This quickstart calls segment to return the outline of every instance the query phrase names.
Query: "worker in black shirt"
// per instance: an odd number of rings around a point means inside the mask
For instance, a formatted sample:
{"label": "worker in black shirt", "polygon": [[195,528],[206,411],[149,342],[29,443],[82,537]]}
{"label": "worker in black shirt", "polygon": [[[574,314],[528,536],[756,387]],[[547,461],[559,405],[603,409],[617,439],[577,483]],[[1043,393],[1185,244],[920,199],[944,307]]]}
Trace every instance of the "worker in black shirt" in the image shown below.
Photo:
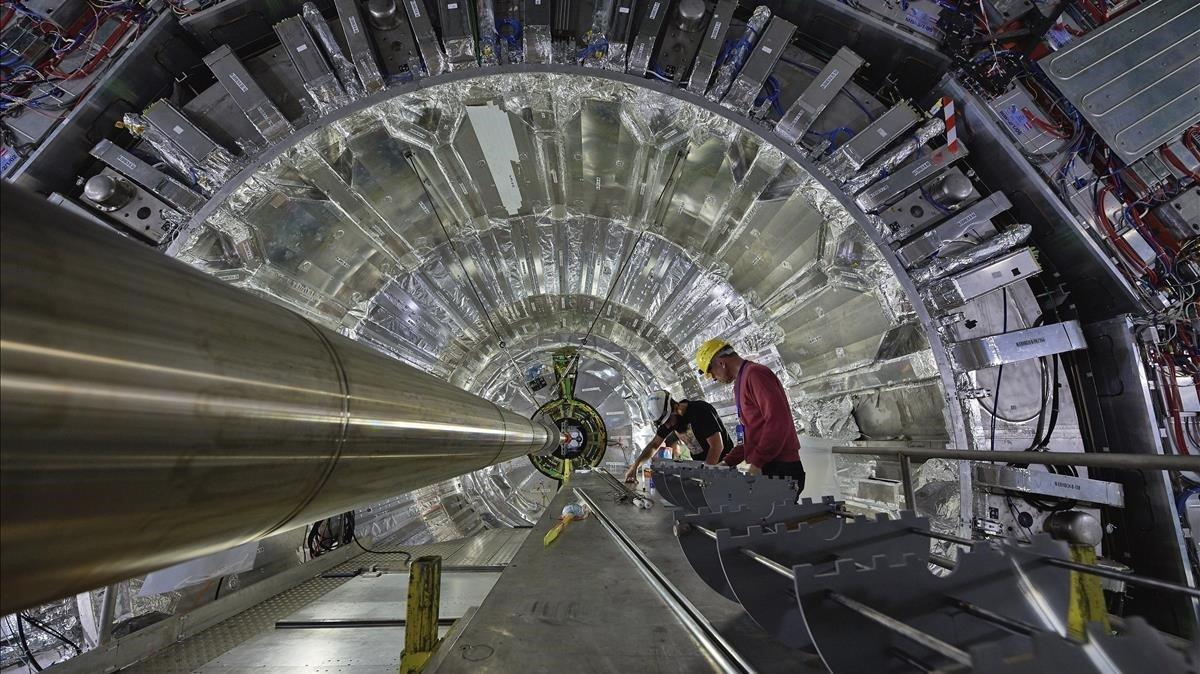
{"label": "worker in black shirt", "polygon": [[633,482],[638,469],[673,432],[683,436],[692,435],[690,448],[692,460],[703,461],[707,464],[716,465],[735,447],[714,406],[702,400],[672,400],[667,390],[660,390],[651,393],[647,400],[647,410],[655,416],[654,421],[657,426],[655,437],[649,442],[625,474],[625,482]]}

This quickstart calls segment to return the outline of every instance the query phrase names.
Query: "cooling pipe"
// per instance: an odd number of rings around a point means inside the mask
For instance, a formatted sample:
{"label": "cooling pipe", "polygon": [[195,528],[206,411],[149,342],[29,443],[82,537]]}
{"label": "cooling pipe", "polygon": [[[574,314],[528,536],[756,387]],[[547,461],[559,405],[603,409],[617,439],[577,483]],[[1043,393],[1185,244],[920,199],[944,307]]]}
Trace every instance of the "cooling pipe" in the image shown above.
{"label": "cooling pipe", "polygon": [[559,444],[558,429],[526,418],[373,351],[266,300],[226,285],[141,245],[118,236],[32,194],[3,185],[0,248],[0,548],[0,615],[108,584],[343,512],[364,504],[526,454],[552,452]]}

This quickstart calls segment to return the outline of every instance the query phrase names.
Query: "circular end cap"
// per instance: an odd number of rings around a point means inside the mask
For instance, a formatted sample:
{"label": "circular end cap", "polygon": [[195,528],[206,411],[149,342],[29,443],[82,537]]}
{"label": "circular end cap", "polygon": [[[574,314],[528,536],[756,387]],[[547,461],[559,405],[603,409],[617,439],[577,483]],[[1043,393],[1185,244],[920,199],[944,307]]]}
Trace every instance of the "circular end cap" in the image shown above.
{"label": "circular end cap", "polygon": [[117,180],[113,177],[108,175],[96,175],[86,181],[83,191],[84,197],[93,203],[103,204],[115,197],[117,195],[119,187]]}
{"label": "circular end cap", "polygon": [[390,29],[394,28],[398,25],[397,8],[395,0],[370,0],[367,6],[368,13],[371,24],[379,29]]}
{"label": "circular end cap", "polygon": [[972,192],[972,183],[966,176],[960,173],[950,173],[933,188],[933,194],[936,200],[943,203],[956,204],[961,202],[970,197]]}
{"label": "circular end cap", "polygon": [[678,24],[680,29],[687,32],[692,32],[700,30],[705,26],[706,4],[701,0],[681,0],[677,6]]}

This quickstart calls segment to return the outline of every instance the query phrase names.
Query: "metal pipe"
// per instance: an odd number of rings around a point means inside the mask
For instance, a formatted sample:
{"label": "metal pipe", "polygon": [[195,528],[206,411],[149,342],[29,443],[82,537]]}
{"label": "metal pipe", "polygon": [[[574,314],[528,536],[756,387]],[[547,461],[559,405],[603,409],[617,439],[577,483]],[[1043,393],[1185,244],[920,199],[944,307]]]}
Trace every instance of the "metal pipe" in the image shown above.
{"label": "metal pipe", "polygon": [[225,284],[132,241],[113,235],[34,195],[6,184],[1,189],[3,226],[0,232],[0,392],[0,615],[104,585],[253,540],[521,455],[552,451],[560,441],[557,429],[521,416],[327,330],[289,310]]}
{"label": "metal pipe", "polygon": [[901,453],[898,456],[902,479],[902,485],[905,501],[905,507],[910,510],[916,511],[916,504],[913,486],[911,459],[907,456]]}
{"label": "metal pipe", "polygon": [[1117,580],[1131,584],[1172,592],[1179,592],[1200,599],[1200,589],[1159,579],[1136,575],[1102,567],[1079,563],[1058,558],[1041,555],[1036,555],[1052,565],[1080,572]]}
{"label": "metal pipe", "polygon": [[108,585],[104,592],[99,620],[97,644],[103,646],[111,642],[114,625],[117,599],[117,585]]}
{"label": "metal pipe", "polygon": [[842,446],[831,449],[833,453],[851,455],[894,455],[919,459],[946,459],[962,461],[978,461],[1048,465],[1066,465],[1086,467],[1143,470],[1200,470],[1200,456],[1190,456],[1147,454],[1084,453],[1016,451],[961,450],[855,446]]}
{"label": "metal pipe", "polygon": [[931,635],[916,629],[877,610],[835,592],[830,592],[828,596],[833,601],[886,628],[907,639],[936,652],[969,668],[973,664],[970,655],[964,651]]}
{"label": "metal pipe", "polygon": [[996,613],[988,609],[955,597],[947,597],[950,604],[969,614],[997,625],[1014,633],[1029,636],[1036,634],[1043,631],[1028,623]]}
{"label": "metal pipe", "polygon": [[[1173,592],[1178,592],[1200,598],[1200,590],[1189,586],[1153,578],[1123,572],[1098,566],[1079,563],[1026,550],[1024,554],[1043,560],[1048,564],[1080,572],[1117,580],[1128,583]],[[913,528],[910,532],[927,537],[968,546],[984,542]],[[955,565],[954,561],[940,556],[934,563],[952,571]]]}
{"label": "metal pipe", "polygon": [[923,529],[912,527],[909,532],[925,537],[935,539],[967,546],[972,546],[980,542],[975,540]]}

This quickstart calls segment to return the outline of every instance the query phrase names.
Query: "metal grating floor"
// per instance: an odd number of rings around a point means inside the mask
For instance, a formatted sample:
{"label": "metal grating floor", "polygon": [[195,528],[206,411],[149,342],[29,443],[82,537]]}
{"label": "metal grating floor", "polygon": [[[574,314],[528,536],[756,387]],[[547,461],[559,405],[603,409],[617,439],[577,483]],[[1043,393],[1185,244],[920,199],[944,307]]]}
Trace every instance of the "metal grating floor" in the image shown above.
{"label": "metal grating floor", "polygon": [[[348,578],[330,578],[314,577],[164,650],[154,656],[127,668],[122,671],[151,674],[191,672],[265,631],[273,629],[275,622],[293,613],[347,582]],[[363,553],[336,567],[330,571],[351,571],[363,567],[393,568],[403,565],[405,558],[391,551],[404,551],[415,557],[426,555],[441,555],[445,566],[473,566],[504,565],[510,562],[528,534],[530,529],[489,530],[470,538],[423,545],[392,547],[380,543],[379,548],[393,553]]]}

